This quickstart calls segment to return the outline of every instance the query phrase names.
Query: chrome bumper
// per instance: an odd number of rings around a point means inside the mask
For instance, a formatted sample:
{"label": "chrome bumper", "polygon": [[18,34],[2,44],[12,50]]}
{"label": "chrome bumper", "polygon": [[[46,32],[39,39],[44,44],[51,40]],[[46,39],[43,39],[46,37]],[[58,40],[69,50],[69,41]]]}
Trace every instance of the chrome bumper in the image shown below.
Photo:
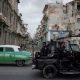
{"label": "chrome bumper", "polygon": [[36,69],[36,65],[32,65],[32,69]]}

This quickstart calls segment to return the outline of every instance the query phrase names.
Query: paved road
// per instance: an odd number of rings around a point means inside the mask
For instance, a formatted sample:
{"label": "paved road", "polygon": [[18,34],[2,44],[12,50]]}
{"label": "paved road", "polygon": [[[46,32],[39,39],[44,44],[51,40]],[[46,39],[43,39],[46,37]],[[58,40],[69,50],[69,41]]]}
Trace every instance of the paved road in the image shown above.
{"label": "paved road", "polygon": [[[31,66],[25,66],[25,67],[17,67],[15,65],[0,65],[0,80],[49,80],[49,79],[45,79],[42,77],[39,71],[36,71],[31,69]],[[57,76],[53,79],[52,80],[80,80],[80,76],[79,75],[59,75]],[[50,80],[51,80],[51,79]]]}

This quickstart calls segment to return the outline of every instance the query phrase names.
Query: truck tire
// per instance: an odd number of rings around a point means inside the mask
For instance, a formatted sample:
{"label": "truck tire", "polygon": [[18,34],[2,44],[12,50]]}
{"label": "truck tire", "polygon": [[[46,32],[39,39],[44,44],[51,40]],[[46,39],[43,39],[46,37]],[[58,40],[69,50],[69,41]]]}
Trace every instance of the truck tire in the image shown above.
{"label": "truck tire", "polygon": [[57,73],[57,68],[53,65],[46,65],[43,69],[43,77],[48,78],[48,79],[51,78],[55,77]]}
{"label": "truck tire", "polygon": [[17,66],[20,67],[24,66],[25,65],[25,61],[23,60],[17,60],[16,63]]}

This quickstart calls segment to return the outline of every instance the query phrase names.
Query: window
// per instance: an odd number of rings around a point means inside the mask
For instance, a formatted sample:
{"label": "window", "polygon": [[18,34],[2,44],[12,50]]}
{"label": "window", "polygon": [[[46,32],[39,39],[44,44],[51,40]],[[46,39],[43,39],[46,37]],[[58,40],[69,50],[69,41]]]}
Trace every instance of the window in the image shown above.
{"label": "window", "polygon": [[80,50],[78,45],[74,44],[72,44],[71,47],[73,51],[79,51]]}
{"label": "window", "polygon": [[67,4],[65,5],[63,5],[63,10],[64,14],[67,14],[68,10],[68,8]]}
{"label": "window", "polygon": [[5,48],[5,51],[10,52],[14,52],[14,49],[12,48]]}
{"label": "window", "polygon": [[72,12],[72,18],[73,16],[73,10]]}
{"label": "window", "polygon": [[78,3],[77,6],[78,11],[80,11],[80,3]]}
{"label": "window", "polygon": [[77,18],[77,22],[80,23],[80,18]]}
{"label": "window", "polygon": [[3,52],[3,48],[1,46],[0,48],[0,52]]}

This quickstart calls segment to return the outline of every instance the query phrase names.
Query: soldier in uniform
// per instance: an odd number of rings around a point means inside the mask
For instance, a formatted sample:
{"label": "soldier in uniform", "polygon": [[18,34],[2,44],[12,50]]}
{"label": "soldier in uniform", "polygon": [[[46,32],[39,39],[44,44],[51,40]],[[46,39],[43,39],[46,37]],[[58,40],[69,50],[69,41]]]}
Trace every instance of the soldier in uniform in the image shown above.
{"label": "soldier in uniform", "polygon": [[48,48],[45,41],[44,43],[43,41],[43,45],[41,49],[40,54],[42,56],[47,56],[48,52]]}

